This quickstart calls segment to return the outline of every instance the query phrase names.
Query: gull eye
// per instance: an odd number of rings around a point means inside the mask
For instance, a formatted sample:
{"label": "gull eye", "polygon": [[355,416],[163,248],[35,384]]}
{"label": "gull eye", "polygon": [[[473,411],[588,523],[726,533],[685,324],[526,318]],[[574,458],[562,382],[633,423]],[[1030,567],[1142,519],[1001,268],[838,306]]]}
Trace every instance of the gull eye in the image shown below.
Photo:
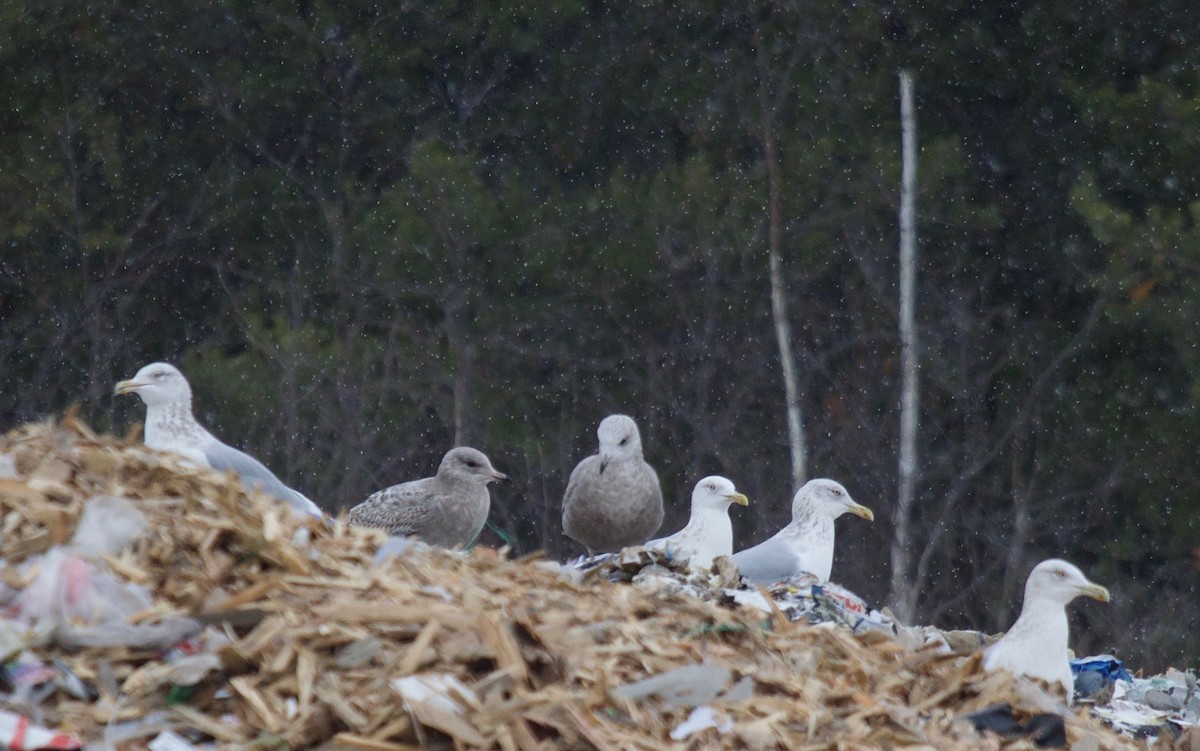
{"label": "gull eye", "polygon": [[715,485],[711,483],[707,485],[707,489],[711,492],[715,492],[716,491],[716,487]]}
{"label": "gull eye", "polygon": [[836,489],[832,489],[832,492],[834,496],[840,497],[842,496],[842,492],[840,490]]}
{"label": "gull eye", "polygon": [[1067,573],[1063,570],[1059,569],[1054,572],[1056,577],[1060,578],[1065,578],[1066,574]]}
{"label": "gull eye", "polygon": [[628,438],[622,438],[619,443],[619,445],[623,446],[627,444],[628,442]]}
{"label": "gull eye", "polygon": [[471,468],[477,468],[480,466],[479,463],[474,460],[467,460],[466,465]]}

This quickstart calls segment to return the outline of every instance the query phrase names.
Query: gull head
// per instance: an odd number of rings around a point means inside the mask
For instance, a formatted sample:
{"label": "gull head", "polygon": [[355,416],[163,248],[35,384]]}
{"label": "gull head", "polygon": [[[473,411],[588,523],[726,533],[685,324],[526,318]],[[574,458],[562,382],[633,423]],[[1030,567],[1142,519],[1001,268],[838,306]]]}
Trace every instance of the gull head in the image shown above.
{"label": "gull head", "polygon": [[186,379],[178,369],[168,363],[154,362],[141,368],[133,378],[116,383],[114,394],[137,394],[147,406],[152,406],[174,403],[181,400],[190,401],[191,389]]}
{"label": "gull head", "polygon": [[601,422],[597,430],[597,434],[599,441],[599,454],[604,465],[613,460],[633,458],[640,458],[642,454],[642,448],[639,431],[633,419],[624,415],[610,415]]}
{"label": "gull head", "polygon": [[447,452],[444,456],[437,472],[438,477],[486,485],[494,481],[511,484],[511,480],[507,475],[496,470],[485,455],[476,449],[467,447],[456,447]]}
{"label": "gull head", "polygon": [[722,511],[726,510],[731,504],[746,506],[749,499],[743,494],[736,491],[734,484],[726,478],[719,476],[708,476],[699,481],[694,488],[691,501],[693,510],[698,509],[712,509]]}
{"label": "gull head", "polygon": [[822,478],[810,480],[798,490],[793,499],[793,518],[797,518],[805,515],[804,510],[808,507],[834,520],[845,513],[850,513],[870,521],[874,519],[873,512],[868,508],[854,501],[846,489],[839,482]]}
{"label": "gull head", "polygon": [[1026,602],[1038,600],[1054,602],[1064,606],[1079,596],[1085,596],[1107,603],[1111,597],[1109,591],[1104,587],[1089,581],[1079,568],[1064,560],[1058,559],[1049,559],[1038,564],[1031,572],[1026,582],[1025,597]]}

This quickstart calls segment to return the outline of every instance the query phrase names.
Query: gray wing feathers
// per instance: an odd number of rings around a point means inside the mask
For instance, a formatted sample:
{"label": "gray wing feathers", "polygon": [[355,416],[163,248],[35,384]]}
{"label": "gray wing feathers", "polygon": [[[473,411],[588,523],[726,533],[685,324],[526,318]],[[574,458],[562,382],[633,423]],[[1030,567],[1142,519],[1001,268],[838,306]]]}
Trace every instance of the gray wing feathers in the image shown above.
{"label": "gray wing feathers", "polygon": [[250,455],[214,439],[203,450],[210,467],[219,471],[223,471],[231,469],[237,473],[247,488],[255,488],[284,502],[299,512],[321,516],[322,512],[310,499],[287,486],[265,466]]}
{"label": "gray wing feathers", "polygon": [[420,532],[421,520],[427,515],[429,507],[426,501],[426,495],[421,488],[408,485],[399,485],[376,492],[348,511],[348,520],[354,524],[385,529],[390,536],[406,536]]}
{"label": "gray wing feathers", "polygon": [[572,471],[568,481],[567,487],[564,493],[564,508],[570,506],[574,501],[579,491],[579,486],[584,480],[585,475],[594,475],[593,465],[598,464],[600,460],[599,456],[593,455],[580,461]]}
{"label": "gray wing feathers", "polygon": [[756,546],[736,553],[732,557],[742,575],[751,581],[768,584],[783,579],[789,578],[797,572],[799,563],[798,558],[788,545],[775,536]]}

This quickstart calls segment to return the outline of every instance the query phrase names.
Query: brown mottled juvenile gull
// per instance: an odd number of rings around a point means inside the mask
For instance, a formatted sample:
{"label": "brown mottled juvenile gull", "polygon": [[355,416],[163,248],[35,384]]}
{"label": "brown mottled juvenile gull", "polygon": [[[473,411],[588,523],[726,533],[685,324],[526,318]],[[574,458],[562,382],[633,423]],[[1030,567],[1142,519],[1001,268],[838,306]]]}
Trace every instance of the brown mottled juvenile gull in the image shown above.
{"label": "brown mottled juvenile gull", "polygon": [[732,481],[720,476],[708,476],[697,482],[692,494],[690,517],[686,527],[673,535],[648,542],[645,547],[663,550],[677,560],[687,559],[693,568],[706,568],[711,566],[714,559],[719,556],[728,556],[732,554],[732,528],[729,516],[730,505],[735,503],[744,506],[748,504],[748,498],[737,491]]}
{"label": "brown mottled juvenile gull", "polygon": [[870,521],[874,518],[871,510],[855,502],[841,484],[829,479],[814,479],[809,481],[796,492],[792,504],[792,521],[772,537],[757,545],[734,554],[733,559],[742,575],[753,582],[767,584],[790,578],[800,572],[808,572],[823,580],[828,580],[831,572],[835,538],[834,520],[847,511]]}
{"label": "brown mottled juvenile gull", "polygon": [[116,395],[136,393],[147,406],[144,434],[145,444],[153,449],[174,452],[183,456],[199,466],[207,466],[219,471],[232,470],[238,474],[243,485],[249,489],[257,489],[286,503],[297,513],[322,516],[321,509],[304,495],[287,486],[266,467],[253,457],[218,440],[195,420],[192,410],[192,393],[189,383],[178,369],[166,363],[156,362],[142,367],[133,378],[119,382],[115,387]]}
{"label": "brown mottled juvenile gull", "polygon": [[486,485],[493,481],[510,482],[508,476],[495,469],[484,454],[474,448],[458,447],[450,450],[443,457],[435,476],[399,484],[374,493],[364,501],[350,509],[348,519],[353,524],[384,529],[391,536],[415,535],[428,544],[457,550],[465,547],[475,540],[485,524],[490,506],[490,496]]}
{"label": "brown mottled juvenile gull", "polygon": [[1040,679],[1063,688],[1068,704],[1073,700],[1074,688],[1068,653],[1069,629],[1065,606],[1081,594],[1108,603],[1110,595],[1106,588],[1092,582],[1074,565],[1061,559],[1049,559],[1036,565],[1027,579],[1021,613],[1007,633],[984,651],[983,665],[986,670],[1006,669],[1015,675]]}
{"label": "brown mottled juvenile gull", "polygon": [[657,474],[644,460],[639,432],[635,421],[626,415],[612,415],[605,418],[598,427],[599,451],[578,463],[571,474],[564,494],[562,520],[564,532],[585,547],[590,555],[615,551],[630,545],[642,544],[656,532],[663,520],[663,502]]}

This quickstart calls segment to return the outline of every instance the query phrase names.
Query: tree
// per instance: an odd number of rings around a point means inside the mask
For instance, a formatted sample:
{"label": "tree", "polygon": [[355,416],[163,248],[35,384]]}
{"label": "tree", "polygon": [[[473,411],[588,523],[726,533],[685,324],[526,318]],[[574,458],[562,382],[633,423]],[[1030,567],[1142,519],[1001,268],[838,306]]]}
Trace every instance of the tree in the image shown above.
{"label": "tree", "polygon": [[900,620],[910,622],[914,614],[917,592],[909,583],[911,574],[910,535],[909,527],[917,480],[918,366],[918,345],[915,327],[916,225],[915,210],[917,157],[915,108],[912,77],[910,71],[902,70],[899,74],[903,161],[900,214],[900,301],[899,330],[902,378],[900,422],[897,508],[895,514],[895,535],[891,549],[892,584],[891,598]]}

